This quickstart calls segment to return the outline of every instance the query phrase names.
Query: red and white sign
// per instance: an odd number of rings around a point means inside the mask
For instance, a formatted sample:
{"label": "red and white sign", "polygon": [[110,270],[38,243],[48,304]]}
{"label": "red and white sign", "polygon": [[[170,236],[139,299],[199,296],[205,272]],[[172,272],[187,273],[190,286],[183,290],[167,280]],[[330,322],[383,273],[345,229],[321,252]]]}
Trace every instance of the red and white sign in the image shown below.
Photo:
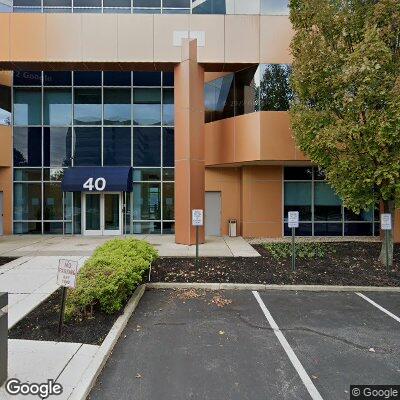
{"label": "red and white sign", "polygon": [[57,284],[63,287],[74,288],[76,287],[76,278],[78,271],[78,262],[74,260],[60,259],[59,261],[57,279]]}

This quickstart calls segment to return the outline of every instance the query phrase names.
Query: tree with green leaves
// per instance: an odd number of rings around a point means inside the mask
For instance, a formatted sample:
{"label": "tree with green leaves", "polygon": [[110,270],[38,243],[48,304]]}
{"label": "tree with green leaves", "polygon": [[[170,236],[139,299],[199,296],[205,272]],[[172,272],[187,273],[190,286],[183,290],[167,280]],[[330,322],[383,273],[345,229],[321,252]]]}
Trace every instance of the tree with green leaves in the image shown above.
{"label": "tree with green leaves", "polygon": [[[343,201],[345,206],[356,212],[382,206],[384,211],[391,214],[394,222],[394,208],[400,205],[400,0],[290,0],[290,17],[295,33],[290,47],[294,58],[292,84],[295,96],[291,110],[292,127],[297,144],[325,173],[328,182]],[[393,263],[393,236],[390,231],[389,263]],[[385,251],[381,251],[380,260],[386,262]]]}

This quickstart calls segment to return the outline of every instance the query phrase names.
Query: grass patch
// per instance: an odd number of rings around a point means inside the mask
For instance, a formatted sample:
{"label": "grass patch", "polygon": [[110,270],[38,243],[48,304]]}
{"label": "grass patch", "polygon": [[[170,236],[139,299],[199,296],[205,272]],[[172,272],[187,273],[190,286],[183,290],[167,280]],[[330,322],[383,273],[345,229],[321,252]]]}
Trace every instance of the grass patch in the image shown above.
{"label": "grass patch", "polygon": [[[315,259],[324,257],[327,251],[327,246],[325,243],[311,242],[304,243],[296,243],[296,247],[295,249],[297,258],[307,260]],[[278,261],[282,261],[291,257],[292,257],[292,243],[262,243],[263,248],[268,251],[274,259]]]}

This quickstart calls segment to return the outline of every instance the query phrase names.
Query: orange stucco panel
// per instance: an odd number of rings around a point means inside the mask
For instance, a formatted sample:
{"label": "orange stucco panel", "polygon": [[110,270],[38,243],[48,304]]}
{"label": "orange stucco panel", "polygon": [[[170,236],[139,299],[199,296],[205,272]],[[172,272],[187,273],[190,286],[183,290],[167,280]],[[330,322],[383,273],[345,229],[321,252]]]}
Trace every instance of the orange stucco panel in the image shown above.
{"label": "orange stucco panel", "polygon": [[9,61],[10,59],[10,15],[1,13],[0,14],[0,60]]}
{"label": "orange stucco panel", "polygon": [[287,161],[307,161],[308,159],[298,148],[296,145],[291,128],[290,117],[288,112],[264,111],[260,113],[261,122],[260,131],[260,160]]}
{"label": "orange stucco panel", "polygon": [[283,166],[249,166],[247,167],[242,167],[242,232],[244,237],[281,237],[283,233],[282,214],[282,197]]}
{"label": "orange stucco panel", "polygon": [[12,128],[8,126],[4,126],[0,125],[0,144],[1,142],[0,151],[0,167],[11,167],[12,165],[12,153],[13,155],[12,146]]}
{"label": "orange stucco panel", "polygon": [[206,192],[209,191],[221,192],[221,235],[228,235],[228,219],[236,219],[238,222],[238,234],[241,234],[241,168],[207,168],[205,175],[205,188]]}
{"label": "orange stucco panel", "polygon": [[206,165],[238,164],[252,162],[265,162],[308,161],[308,158],[299,150],[295,144],[290,125],[290,118],[288,112],[277,112],[256,112],[222,120],[206,124],[205,129],[205,147]]}
{"label": "orange stucco panel", "polygon": [[[197,47],[196,40],[185,40],[181,52],[182,62],[174,69],[175,81],[174,91],[175,97],[175,239],[178,244],[195,244],[196,240],[195,229],[192,225],[191,214],[193,209],[204,209],[205,199],[204,193],[205,183],[204,140],[204,70],[197,62]],[[202,244],[205,239],[203,226],[199,230],[199,240]]]}
{"label": "orange stucco panel", "polygon": [[[46,14],[12,14],[10,17],[10,61],[34,61],[36,62],[47,60],[46,51]],[[66,36],[69,32],[65,32]]]}

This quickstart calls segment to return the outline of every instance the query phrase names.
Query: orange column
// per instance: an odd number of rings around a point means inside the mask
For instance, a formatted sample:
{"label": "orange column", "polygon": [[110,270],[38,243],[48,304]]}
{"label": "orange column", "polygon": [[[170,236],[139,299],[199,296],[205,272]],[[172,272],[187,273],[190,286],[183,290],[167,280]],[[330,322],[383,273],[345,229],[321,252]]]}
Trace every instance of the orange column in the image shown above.
{"label": "orange column", "polygon": [[[205,113],[204,102],[204,69],[197,63],[197,40],[185,39],[182,43],[182,62],[176,66],[174,71],[175,79],[174,99],[175,105],[175,237],[176,243],[189,245],[195,243],[195,229],[191,224],[191,215],[192,209],[204,209],[205,201],[204,118]],[[204,227],[200,227],[199,232],[199,240],[201,244],[205,241]]]}

